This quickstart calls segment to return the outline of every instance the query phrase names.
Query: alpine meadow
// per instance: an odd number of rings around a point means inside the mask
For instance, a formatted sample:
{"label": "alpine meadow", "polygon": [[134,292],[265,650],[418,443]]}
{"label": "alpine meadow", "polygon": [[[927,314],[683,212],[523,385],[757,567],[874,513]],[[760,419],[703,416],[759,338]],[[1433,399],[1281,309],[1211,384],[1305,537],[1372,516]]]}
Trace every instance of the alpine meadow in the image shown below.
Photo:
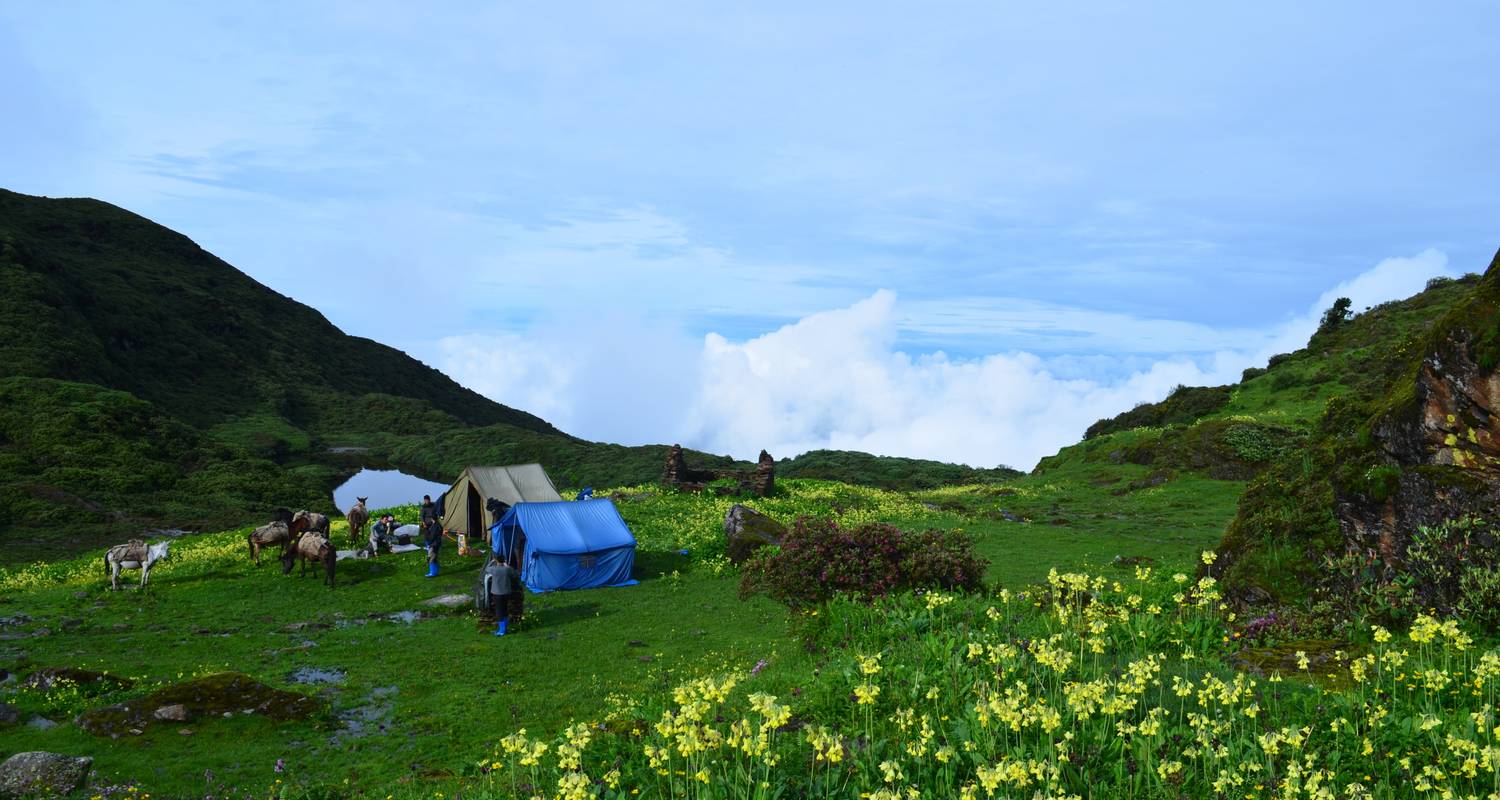
{"label": "alpine meadow", "polygon": [[0,800],[1500,800],[1500,159],[1498,10],[1468,1],[1445,7],[1143,4],[711,5],[274,3],[236,8],[152,1],[0,5],[0,505]]}

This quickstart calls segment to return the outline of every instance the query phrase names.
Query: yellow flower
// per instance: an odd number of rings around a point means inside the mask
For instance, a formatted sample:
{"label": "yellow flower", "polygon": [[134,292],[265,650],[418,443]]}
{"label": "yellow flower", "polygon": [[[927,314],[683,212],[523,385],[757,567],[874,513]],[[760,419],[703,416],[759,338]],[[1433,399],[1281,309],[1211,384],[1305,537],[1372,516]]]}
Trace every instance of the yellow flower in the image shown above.
{"label": "yellow flower", "polygon": [[870,705],[874,703],[876,697],[880,694],[881,690],[879,686],[872,684],[867,683],[858,685],[853,689],[859,705]]}
{"label": "yellow flower", "polygon": [[1210,550],[1206,550],[1202,552],[1201,557],[1202,563],[1206,565],[1212,565],[1216,559],[1216,554]]}

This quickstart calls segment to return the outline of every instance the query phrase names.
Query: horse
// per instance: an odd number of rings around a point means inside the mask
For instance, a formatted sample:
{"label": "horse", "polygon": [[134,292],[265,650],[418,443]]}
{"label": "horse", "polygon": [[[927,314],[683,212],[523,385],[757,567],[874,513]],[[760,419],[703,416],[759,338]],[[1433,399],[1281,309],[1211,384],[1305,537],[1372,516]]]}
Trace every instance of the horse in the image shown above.
{"label": "horse", "polygon": [[319,535],[324,539],[328,539],[330,535],[330,523],[328,517],[322,514],[303,509],[294,514],[288,527],[294,536],[310,531]]}
{"label": "horse", "polygon": [[127,543],[109,548],[104,555],[105,567],[110,576],[112,590],[118,590],[118,574],[123,569],[138,569],[142,571],[140,588],[144,589],[148,582],[150,570],[155,563],[168,557],[170,541],[164,541],[148,545],[142,540],[132,540]]}
{"label": "horse", "polygon": [[283,575],[289,575],[294,564],[300,557],[302,561],[302,568],[299,577],[305,576],[308,561],[315,560],[322,562],[326,573],[325,582],[332,589],[335,584],[335,568],[337,557],[335,548],[326,538],[305,533],[298,536],[281,556]]}
{"label": "horse", "polygon": [[260,553],[262,549],[278,543],[284,551],[293,538],[287,523],[276,521],[257,528],[246,536],[252,562],[257,566],[261,565]]}
{"label": "horse", "polygon": [[368,523],[370,515],[366,505],[367,497],[358,497],[357,502],[346,514],[349,526],[351,542],[354,546],[358,546],[364,526]]}

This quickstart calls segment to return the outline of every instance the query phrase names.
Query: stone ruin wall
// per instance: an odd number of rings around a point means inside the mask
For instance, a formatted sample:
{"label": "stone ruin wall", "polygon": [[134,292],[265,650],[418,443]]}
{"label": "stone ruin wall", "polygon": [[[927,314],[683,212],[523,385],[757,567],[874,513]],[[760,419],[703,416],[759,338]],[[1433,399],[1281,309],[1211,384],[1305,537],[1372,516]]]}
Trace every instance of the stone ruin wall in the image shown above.
{"label": "stone ruin wall", "polygon": [[738,483],[738,491],[761,497],[769,496],[774,490],[775,461],[765,450],[761,451],[755,468],[751,470],[728,470],[694,469],[687,466],[680,444],[674,444],[668,451],[662,477],[663,486],[677,490],[701,491],[710,483],[722,479],[732,479]]}

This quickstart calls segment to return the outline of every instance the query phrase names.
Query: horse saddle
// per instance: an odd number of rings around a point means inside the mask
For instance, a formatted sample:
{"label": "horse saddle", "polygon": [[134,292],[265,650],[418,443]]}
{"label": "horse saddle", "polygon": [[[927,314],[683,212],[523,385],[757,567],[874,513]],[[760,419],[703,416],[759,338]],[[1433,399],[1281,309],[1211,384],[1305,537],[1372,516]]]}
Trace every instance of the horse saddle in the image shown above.
{"label": "horse saddle", "polygon": [[121,562],[144,562],[148,555],[148,548],[145,542],[141,540],[132,540],[124,545],[118,545],[116,561]]}

